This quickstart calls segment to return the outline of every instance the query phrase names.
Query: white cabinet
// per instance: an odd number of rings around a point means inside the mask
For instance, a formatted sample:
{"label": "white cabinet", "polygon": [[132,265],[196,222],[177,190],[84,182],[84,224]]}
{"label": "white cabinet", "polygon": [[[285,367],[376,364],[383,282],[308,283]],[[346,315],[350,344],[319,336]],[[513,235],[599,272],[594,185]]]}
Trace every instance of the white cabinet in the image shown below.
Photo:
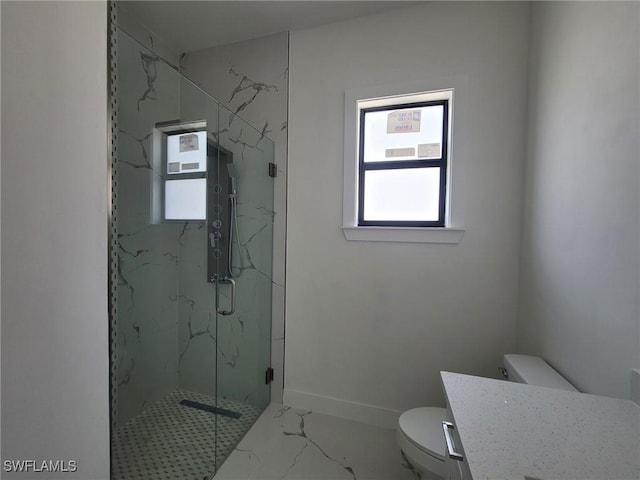
{"label": "white cabinet", "polygon": [[[450,407],[447,404],[447,420],[445,423],[449,426],[443,425],[443,435],[445,438],[446,447],[445,448],[445,460],[447,467],[448,480],[472,480],[467,467],[464,452],[461,441],[454,423]],[[452,452],[460,455],[460,458],[450,456]]]}

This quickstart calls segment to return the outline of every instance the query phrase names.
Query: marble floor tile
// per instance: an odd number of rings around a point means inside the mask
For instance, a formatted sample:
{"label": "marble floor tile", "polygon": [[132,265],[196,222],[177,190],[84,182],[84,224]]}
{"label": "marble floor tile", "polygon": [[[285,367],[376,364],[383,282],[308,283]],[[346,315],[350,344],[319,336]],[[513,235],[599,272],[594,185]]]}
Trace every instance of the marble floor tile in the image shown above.
{"label": "marble floor tile", "polygon": [[414,480],[418,478],[402,458],[396,443],[395,431],[372,426],[353,421],[291,408],[276,404],[271,404],[229,456],[216,475],[214,480],[236,480],[243,479],[268,480],[273,479],[308,480]]}

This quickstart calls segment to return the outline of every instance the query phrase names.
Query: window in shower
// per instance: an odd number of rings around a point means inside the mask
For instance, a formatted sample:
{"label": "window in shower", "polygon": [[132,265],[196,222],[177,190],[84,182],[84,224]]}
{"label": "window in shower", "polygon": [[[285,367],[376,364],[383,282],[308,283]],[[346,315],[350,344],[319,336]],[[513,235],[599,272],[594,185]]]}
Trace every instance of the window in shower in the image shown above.
{"label": "window in shower", "polygon": [[153,132],[153,148],[152,155],[154,167],[153,171],[162,173],[152,177],[152,223],[159,223],[163,221],[205,221],[207,217],[207,174],[209,158],[206,122],[191,122],[187,123],[158,124]]}

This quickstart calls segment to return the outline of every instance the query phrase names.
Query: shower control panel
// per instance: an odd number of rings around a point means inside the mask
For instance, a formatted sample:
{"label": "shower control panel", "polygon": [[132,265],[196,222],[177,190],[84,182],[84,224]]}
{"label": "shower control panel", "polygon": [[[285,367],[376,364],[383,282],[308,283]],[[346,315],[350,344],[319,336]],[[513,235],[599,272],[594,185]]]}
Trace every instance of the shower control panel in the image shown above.
{"label": "shower control panel", "polygon": [[233,153],[210,141],[208,149],[209,162],[212,166],[209,170],[207,191],[207,204],[208,210],[207,233],[208,242],[207,255],[207,281],[211,283],[224,282],[226,278],[233,277],[231,261],[232,255],[234,200],[232,187],[235,183],[229,174],[234,170],[228,166],[233,162]]}

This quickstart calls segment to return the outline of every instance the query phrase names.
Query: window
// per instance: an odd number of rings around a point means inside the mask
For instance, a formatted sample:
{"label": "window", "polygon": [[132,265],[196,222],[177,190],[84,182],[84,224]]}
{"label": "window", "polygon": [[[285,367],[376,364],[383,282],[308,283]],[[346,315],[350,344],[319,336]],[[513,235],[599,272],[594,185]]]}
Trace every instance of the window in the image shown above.
{"label": "window", "polygon": [[152,132],[151,149],[151,223],[155,224],[177,221],[206,221],[208,192],[210,188],[208,180],[212,162],[210,141],[207,134],[205,121],[195,122],[163,122],[156,125]]}
{"label": "window", "polygon": [[164,189],[164,220],[206,220],[207,188],[207,134],[205,130],[167,134],[166,157]]}
{"label": "window", "polygon": [[448,119],[449,99],[433,101],[396,104],[392,105],[367,107],[370,102],[360,101],[359,163],[358,187],[359,191],[358,206],[358,226],[371,226],[444,227],[447,184],[447,167]]}
{"label": "window", "polygon": [[[462,158],[453,158],[454,112],[456,129],[464,125],[465,113],[466,80],[463,76],[394,86],[373,87],[345,92],[345,131],[344,164],[343,230],[347,240],[443,243],[458,243],[463,236],[464,162]],[[456,136],[457,141],[465,136]]]}

